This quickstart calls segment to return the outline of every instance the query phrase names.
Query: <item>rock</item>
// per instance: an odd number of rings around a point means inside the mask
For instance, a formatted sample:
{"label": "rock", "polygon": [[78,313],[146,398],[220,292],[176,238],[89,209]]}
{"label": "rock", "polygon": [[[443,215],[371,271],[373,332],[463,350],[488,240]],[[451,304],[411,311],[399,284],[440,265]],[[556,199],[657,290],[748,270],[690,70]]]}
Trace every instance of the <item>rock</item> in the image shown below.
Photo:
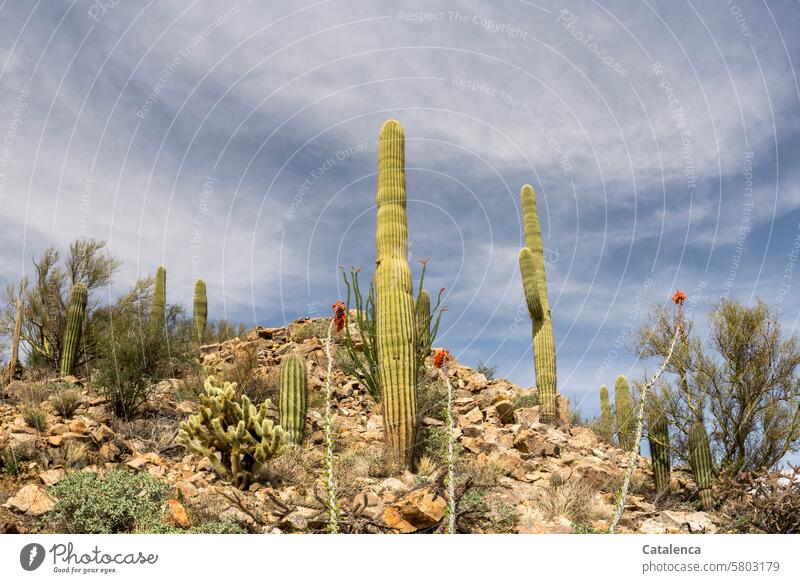
{"label": "rock", "polygon": [[63,437],[60,435],[54,435],[46,437],[49,444],[55,447],[60,447],[63,441]]}
{"label": "rock", "polygon": [[568,425],[570,422],[570,417],[569,402],[567,398],[562,395],[557,395],[556,401],[557,415],[558,420],[560,425]]}
{"label": "rock", "polygon": [[712,534],[717,532],[717,527],[711,520],[708,514],[704,512],[691,512],[671,511],[667,510],[662,512],[659,516],[653,519],[663,525],[667,533],[708,533]]}
{"label": "rock", "polygon": [[39,477],[46,486],[51,486],[61,481],[66,475],[66,471],[62,468],[58,468],[42,472],[39,475]]}
{"label": "rock", "polygon": [[515,423],[520,424],[524,430],[540,422],[540,410],[539,406],[532,406],[534,407],[517,408],[514,412],[514,417]]}
{"label": "rock", "polygon": [[278,525],[280,529],[295,531],[295,532],[304,531],[308,529],[310,521],[319,514],[319,511],[311,508],[302,507],[298,507],[282,519]]}
{"label": "rock", "polygon": [[387,526],[402,533],[409,533],[435,526],[444,518],[446,503],[445,499],[437,495],[429,486],[413,491],[386,508],[383,514],[383,520]]}
{"label": "rock", "polygon": [[55,503],[54,499],[42,488],[34,484],[29,484],[21,488],[16,495],[10,498],[4,506],[24,513],[33,516],[39,516],[52,510]]}
{"label": "rock", "polygon": [[373,520],[379,519],[383,512],[384,508],[384,504],[378,495],[369,490],[364,490],[355,497],[351,506],[354,514],[358,516],[364,516]]}
{"label": "rock", "polygon": [[167,506],[165,514],[165,520],[169,523],[179,527],[186,528],[190,526],[190,521],[183,505],[177,499],[169,499],[167,502]]}
{"label": "rock", "polygon": [[9,436],[8,449],[18,457],[25,459],[29,459],[35,456],[37,440],[36,435],[25,433],[11,433]]}
{"label": "rock", "polygon": [[6,519],[0,521],[0,534],[18,534],[19,530],[16,523]]}
{"label": "rock", "polygon": [[378,491],[390,490],[394,492],[400,493],[408,491],[408,486],[402,481],[396,478],[387,478],[378,484]]}
{"label": "rock", "polygon": [[103,424],[100,427],[92,432],[92,436],[95,441],[99,443],[103,442],[109,439],[115,435],[113,431],[107,425]]}
{"label": "rock", "polygon": [[128,461],[125,465],[133,469],[138,469],[147,464],[154,464],[160,466],[164,466],[164,460],[154,452],[147,452],[149,453],[137,455],[132,459]]}
{"label": "rock", "polygon": [[512,424],[515,419],[515,408],[513,402],[506,400],[502,400],[495,405],[495,409],[500,422],[504,425]]}
{"label": "rock", "polygon": [[639,532],[646,534],[666,534],[667,530],[666,526],[659,520],[652,518],[646,520],[641,524],[639,528]]}
{"label": "rock", "polygon": [[568,444],[571,448],[583,450],[591,450],[599,445],[599,441],[597,437],[591,429],[583,427],[573,427],[571,431],[571,436],[568,440]]}
{"label": "rock", "polygon": [[478,424],[483,422],[483,414],[480,409],[476,406],[469,411],[465,414],[459,417],[459,423],[463,428],[463,426],[472,425]]}
{"label": "rock", "polygon": [[518,434],[514,441],[514,448],[523,453],[538,457],[547,456],[551,457],[560,455],[560,447],[556,444],[550,441],[544,439],[537,434],[530,430],[524,430]]}
{"label": "rock", "polygon": [[187,499],[193,498],[199,494],[198,488],[190,482],[182,480],[176,483],[175,486],[183,495]]}
{"label": "rock", "polygon": [[196,409],[195,403],[188,401],[180,401],[176,406],[176,410],[181,413],[188,415],[194,413]]}

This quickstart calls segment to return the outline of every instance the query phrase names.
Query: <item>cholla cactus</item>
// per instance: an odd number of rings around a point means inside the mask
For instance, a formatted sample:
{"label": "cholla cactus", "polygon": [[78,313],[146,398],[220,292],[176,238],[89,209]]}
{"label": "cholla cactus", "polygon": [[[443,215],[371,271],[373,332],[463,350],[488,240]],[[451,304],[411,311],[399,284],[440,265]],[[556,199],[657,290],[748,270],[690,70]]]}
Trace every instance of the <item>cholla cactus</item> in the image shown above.
{"label": "cholla cactus", "polygon": [[195,284],[193,310],[193,320],[198,343],[203,344],[206,334],[208,309],[206,284],[202,279],[198,279]]}
{"label": "cholla cactus", "polygon": [[602,385],[600,388],[600,402],[601,406],[600,429],[601,437],[607,441],[611,441],[613,436],[613,423],[608,389],[606,385]]}
{"label": "cholla cactus", "polygon": [[653,414],[649,420],[648,427],[648,439],[650,447],[653,472],[657,491],[659,494],[668,490],[670,483],[671,464],[670,455],[669,432],[667,421],[663,414]]}
{"label": "cholla cactus", "polygon": [[690,463],[695,480],[697,484],[699,497],[703,510],[710,510],[714,504],[714,499],[711,487],[712,476],[714,471],[707,432],[702,422],[694,422],[690,428],[689,435],[689,441]]}
{"label": "cholla cactus", "polygon": [[60,367],[60,372],[63,377],[72,374],[80,347],[83,322],[85,315],[88,298],[88,288],[80,282],[72,287],[70,294],[66,328],[64,339],[64,344],[61,356]]}
{"label": "cholla cactus", "polygon": [[633,410],[633,404],[631,396],[630,389],[627,379],[624,375],[619,375],[615,381],[616,426],[620,447],[625,450],[631,450],[634,446],[634,428],[635,422]]}
{"label": "cholla cactus", "polygon": [[542,422],[554,422],[557,417],[557,379],[555,346],[546,280],[544,252],[535,193],[531,185],[525,185],[521,190],[521,198],[526,246],[520,250],[519,261],[525,297],[532,323],[532,327],[535,373],[541,411]]}
{"label": "cholla cactus", "polygon": [[280,399],[279,403],[281,427],[287,432],[289,442],[294,445],[300,445],[303,440],[307,407],[307,373],[304,361],[299,355],[293,354],[284,359],[280,372]]}
{"label": "cholla cactus", "polygon": [[206,457],[221,476],[239,488],[246,488],[259,473],[264,463],[280,455],[285,447],[286,437],[284,430],[266,416],[271,401],[266,401],[256,408],[246,395],[238,396],[236,392],[236,384],[225,382],[221,387],[211,375],[206,379],[204,392],[200,397],[200,413],[192,415],[181,425],[176,441],[194,453]]}

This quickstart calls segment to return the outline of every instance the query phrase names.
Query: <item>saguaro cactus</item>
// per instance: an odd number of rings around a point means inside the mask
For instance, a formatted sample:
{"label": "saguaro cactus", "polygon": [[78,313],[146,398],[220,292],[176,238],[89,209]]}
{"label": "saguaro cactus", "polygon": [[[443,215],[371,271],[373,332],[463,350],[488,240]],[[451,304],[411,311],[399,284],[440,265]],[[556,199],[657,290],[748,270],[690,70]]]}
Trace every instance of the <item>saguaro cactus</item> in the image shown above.
{"label": "saguaro cactus", "polygon": [[663,414],[655,414],[650,417],[648,425],[648,439],[650,447],[653,472],[656,486],[656,490],[660,493],[668,489],[670,485],[671,462],[670,455],[669,432],[667,421]]}
{"label": "saguaro cactus", "polygon": [[380,133],[378,150],[377,225],[376,235],[377,253],[375,278],[377,311],[376,318],[376,334],[378,345],[378,367],[383,395],[382,401],[387,448],[392,461],[400,467],[407,467],[410,463],[416,435],[417,419],[416,386],[416,357],[417,333],[411,274],[407,259],[408,240],[406,212],[406,188],[404,166],[404,132],[401,124],[393,119],[384,123]]}
{"label": "saguaro cactus", "polygon": [[88,289],[83,283],[77,283],[71,288],[64,340],[60,363],[60,372],[63,377],[72,374],[80,346],[83,322],[85,315],[88,298]]}
{"label": "saguaro cactus", "polygon": [[155,335],[160,335],[164,333],[166,301],[166,271],[163,266],[159,266],[156,273],[150,316],[150,323],[151,333]]}
{"label": "saguaro cactus", "polygon": [[287,434],[289,443],[297,445],[301,444],[303,440],[307,407],[307,374],[305,364],[302,357],[293,354],[288,356],[282,363],[280,377],[280,398],[279,402],[280,424]]}
{"label": "saguaro cactus", "polygon": [[[421,289],[418,295],[416,303],[416,313],[418,341],[423,351],[430,349],[430,336],[431,332],[430,328],[431,322],[431,302],[429,292],[425,289]],[[427,357],[425,353],[422,358]]]}
{"label": "saguaro cactus", "polygon": [[711,484],[713,472],[713,463],[710,450],[709,439],[703,422],[694,422],[690,428],[689,435],[689,443],[690,463],[698,490],[700,500],[703,510],[710,510],[714,504],[714,499]]}
{"label": "saguaro cactus", "polygon": [[613,424],[608,389],[606,385],[602,385],[600,388],[600,400],[601,410],[600,427],[601,437],[606,440],[610,441],[613,436]]}
{"label": "saguaro cactus", "polygon": [[616,426],[620,448],[627,451],[631,450],[634,446],[635,433],[633,407],[628,381],[624,375],[619,375],[615,381],[615,392]]}
{"label": "saguaro cactus", "polygon": [[544,256],[544,252],[535,194],[531,185],[524,185],[521,190],[521,197],[526,246],[519,252],[519,261],[526,301],[532,322],[535,373],[541,411],[542,422],[551,422],[557,419],[556,401],[557,385],[555,347],[549,301],[547,291]]}
{"label": "saguaro cactus", "polygon": [[206,283],[201,279],[198,279],[195,284],[194,292],[193,317],[195,331],[197,339],[200,344],[204,343],[207,326],[207,313],[208,315]]}

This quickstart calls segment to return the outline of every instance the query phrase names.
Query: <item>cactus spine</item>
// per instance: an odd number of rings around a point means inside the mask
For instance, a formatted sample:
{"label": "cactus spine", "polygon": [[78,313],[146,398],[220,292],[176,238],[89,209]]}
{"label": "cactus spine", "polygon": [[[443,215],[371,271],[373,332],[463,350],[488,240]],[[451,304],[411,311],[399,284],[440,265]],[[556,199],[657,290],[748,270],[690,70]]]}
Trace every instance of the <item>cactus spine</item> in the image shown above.
{"label": "cactus spine", "polygon": [[709,441],[705,427],[702,422],[694,422],[690,428],[689,437],[690,464],[697,484],[699,497],[703,510],[710,510],[714,504],[714,499],[711,487],[711,483],[713,471],[713,462],[711,456]]}
{"label": "cactus spine", "polygon": [[600,403],[601,407],[600,428],[601,437],[607,441],[611,441],[613,434],[613,424],[608,389],[606,385],[602,385],[600,388]]}
{"label": "cactus spine", "polygon": [[288,356],[282,363],[280,377],[280,398],[279,402],[280,416],[280,425],[285,430],[289,443],[297,445],[303,442],[307,405],[307,377],[305,364],[302,357],[293,354]]}
{"label": "cactus spine", "polygon": [[81,338],[83,322],[85,315],[88,298],[88,290],[86,286],[81,283],[76,283],[71,289],[70,294],[69,303],[64,341],[60,364],[60,372],[62,376],[67,376],[72,374],[79,350]]}
{"label": "cactus spine", "polygon": [[151,309],[150,320],[151,333],[156,336],[160,336],[164,332],[165,320],[166,298],[166,271],[163,266],[159,266],[156,273]]}
{"label": "cactus spine", "polygon": [[634,426],[633,403],[631,398],[630,389],[627,379],[624,375],[619,375],[615,381],[615,392],[616,426],[620,448],[627,450],[631,450],[634,446]]}
{"label": "cactus spine", "polygon": [[519,260],[526,301],[532,322],[532,328],[536,382],[541,410],[542,422],[553,422],[557,417],[556,404],[557,386],[555,344],[553,335],[551,314],[547,290],[543,246],[535,193],[531,185],[524,185],[521,190],[521,199],[526,246],[520,251]]}
{"label": "cactus spine", "polygon": [[669,432],[668,425],[665,417],[659,413],[650,417],[648,428],[648,438],[651,454],[652,466],[657,492],[660,493],[669,489],[670,484],[671,462],[670,455]]}
{"label": "cactus spine", "polygon": [[202,279],[198,279],[195,284],[194,294],[193,315],[193,320],[198,342],[202,345],[205,339],[207,325],[207,316],[208,312],[207,305],[207,297],[206,284]]}
{"label": "cactus spine", "polygon": [[[429,292],[425,289],[421,289],[418,295],[416,306],[416,314],[418,333],[418,341],[423,351],[430,348],[431,338],[430,340],[431,310],[431,302]],[[425,353],[422,358],[427,357]]]}
{"label": "cactus spine", "polygon": [[417,333],[411,274],[407,259],[408,238],[406,212],[406,189],[404,165],[404,131],[401,124],[393,119],[384,123],[380,133],[378,151],[377,224],[376,235],[377,253],[375,279],[376,291],[376,333],[378,345],[378,370],[383,393],[382,402],[387,446],[391,461],[401,467],[407,467],[410,463],[416,435],[417,417],[416,388],[416,357]]}

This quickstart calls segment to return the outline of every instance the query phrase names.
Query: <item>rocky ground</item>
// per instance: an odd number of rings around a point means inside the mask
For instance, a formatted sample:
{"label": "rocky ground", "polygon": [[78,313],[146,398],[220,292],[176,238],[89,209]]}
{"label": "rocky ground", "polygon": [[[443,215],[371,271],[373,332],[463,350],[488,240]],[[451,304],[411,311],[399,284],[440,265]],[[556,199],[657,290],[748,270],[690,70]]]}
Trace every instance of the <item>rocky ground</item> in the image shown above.
{"label": "rocky ground", "polygon": [[[283,357],[295,351],[307,359],[310,397],[305,445],[275,460],[261,478],[246,491],[239,491],[220,480],[208,463],[173,442],[180,422],[197,407],[188,381],[161,382],[144,417],[130,422],[115,418],[104,399],[89,384],[80,384],[84,401],[70,419],[60,418],[45,401],[46,428],[40,432],[26,424],[20,410],[21,397],[31,381],[16,381],[5,388],[0,408],[0,451],[13,452],[20,461],[17,475],[0,472],[0,532],[47,532],[53,529],[46,519],[55,501],[47,489],[73,471],[105,472],[118,467],[148,474],[175,487],[166,517],[175,524],[187,526],[199,512],[238,523],[250,533],[323,532],[326,520],[322,511],[322,400],[326,362],[321,337],[325,322],[302,319],[285,328],[258,328],[241,339],[204,347],[202,361],[207,370],[230,371],[247,359],[259,386],[277,400],[277,369]],[[566,413],[558,428],[540,423],[534,389],[520,388],[503,379],[488,380],[484,375],[453,362],[447,371],[454,387],[459,448],[458,529],[462,532],[568,533],[606,531],[628,456],[614,445],[603,442],[587,427],[569,426]],[[334,381],[336,473],[345,532],[435,532],[442,529],[444,511],[442,454],[443,448],[442,383],[428,382],[420,396],[424,411],[420,457],[415,471],[389,476],[384,462],[382,417],[379,409],[355,379],[336,369]],[[649,459],[640,457],[620,531],[649,533],[716,532],[722,521],[716,514],[696,511],[691,476],[681,469],[673,472],[672,494],[654,503]]]}

